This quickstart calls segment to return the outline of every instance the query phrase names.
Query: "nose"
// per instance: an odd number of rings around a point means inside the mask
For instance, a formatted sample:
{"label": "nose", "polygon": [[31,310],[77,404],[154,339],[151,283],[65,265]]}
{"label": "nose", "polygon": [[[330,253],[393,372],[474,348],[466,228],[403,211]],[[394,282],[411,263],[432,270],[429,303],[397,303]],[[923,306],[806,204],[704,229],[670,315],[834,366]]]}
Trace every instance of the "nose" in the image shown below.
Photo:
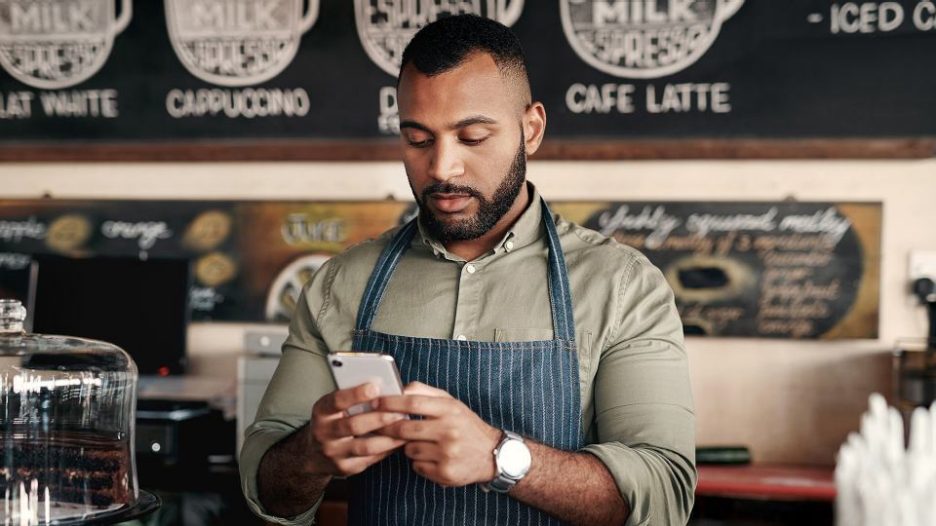
{"label": "nose", "polygon": [[447,181],[455,177],[461,176],[464,172],[464,165],[459,152],[458,144],[453,144],[448,141],[438,140],[433,147],[429,168],[429,174],[432,178],[442,182]]}

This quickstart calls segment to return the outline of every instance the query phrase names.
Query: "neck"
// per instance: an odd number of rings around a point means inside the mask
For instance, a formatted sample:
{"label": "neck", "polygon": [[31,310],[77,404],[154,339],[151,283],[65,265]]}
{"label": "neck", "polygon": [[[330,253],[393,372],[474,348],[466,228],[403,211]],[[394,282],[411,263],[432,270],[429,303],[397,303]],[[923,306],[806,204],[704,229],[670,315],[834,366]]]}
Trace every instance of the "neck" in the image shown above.
{"label": "neck", "polygon": [[472,261],[493,249],[511,227],[519,218],[527,208],[531,200],[529,187],[524,185],[508,212],[486,233],[475,239],[460,241],[452,241],[444,244],[446,250],[467,261]]}

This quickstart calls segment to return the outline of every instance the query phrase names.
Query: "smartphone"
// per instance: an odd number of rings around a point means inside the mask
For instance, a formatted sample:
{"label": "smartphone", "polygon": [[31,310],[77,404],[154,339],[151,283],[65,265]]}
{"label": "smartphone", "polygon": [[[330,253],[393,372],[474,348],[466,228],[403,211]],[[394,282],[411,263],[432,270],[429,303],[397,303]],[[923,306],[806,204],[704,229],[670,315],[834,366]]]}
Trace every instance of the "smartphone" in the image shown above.
{"label": "smartphone", "polygon": [[[397,366],[392,356],[386,354],[358,352],[334,352],[328,354],[328,364],[335,382],[339,389],[353,388],[365,383],[373,383],[378,386],[379,396],[396,395],[403,395],[403,386]],[[350,407],[346,412],[350,416],[373,410],[370,401]]]}

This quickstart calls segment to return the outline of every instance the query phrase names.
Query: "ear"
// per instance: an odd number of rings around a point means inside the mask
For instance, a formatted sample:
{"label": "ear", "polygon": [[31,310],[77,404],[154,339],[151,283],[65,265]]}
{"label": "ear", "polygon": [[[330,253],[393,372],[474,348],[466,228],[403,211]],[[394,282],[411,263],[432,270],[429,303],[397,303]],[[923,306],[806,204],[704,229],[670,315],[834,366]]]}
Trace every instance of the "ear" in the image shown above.
{"label": "ear", "polygon": [[546,124],[546,115],[544,105],[540,102],[534,102],[524,111],[523,122],[523,127],[525,142],[525,150],[528,157],[533,155],[538,149],[544,137]]}

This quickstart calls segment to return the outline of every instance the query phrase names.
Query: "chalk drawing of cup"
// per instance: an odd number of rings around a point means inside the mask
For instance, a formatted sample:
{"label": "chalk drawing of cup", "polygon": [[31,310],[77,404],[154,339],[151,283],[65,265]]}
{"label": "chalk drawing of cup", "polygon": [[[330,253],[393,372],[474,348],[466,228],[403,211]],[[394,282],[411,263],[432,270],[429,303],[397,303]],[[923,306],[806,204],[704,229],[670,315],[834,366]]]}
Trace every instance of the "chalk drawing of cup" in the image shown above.
{"label": "chalk drawing of cup", "polygon": [[434,0],[354,0],[356,26],[360,41],[368,57],[379,67],[389,75],[397,77],[401,65],[403,51],[416,32],[426,25],[443,17],[464,14],[473,14],[493,19],[509,27],[516,23],[523,11],[524,0],[476,0],[463,2],[439,3]]}
{"label": "chalk drawing of cup", "polygon": [[723,24],[742,7],[744,0],[670,0],[666,2],[651,0],[560,0],[560,16],[567,41],[581,59],[599,71],[623,78],[646,79],[658,78],[681,71],[694,63],[707,52],[718,36]]}
{"label": "chalk drawing of cup", "polygon": [[298,51],[302,35],[316,23],[319,11],[319,0],[165,0],[166,21],[171,42],[177,56],[186,69],[197,78],[217,86],[234,87],[254,85],[264,82],[278,75],[292,62]]}
{"label": "chalk drawing of cup", "polygon": [[29,86],[41,89],[59,89],[71,87],[88,79],[98,72],[108,59],[116,36],[126,28],[132,18],[132,0],[119,0],[120,8],[117,12],[115,0],[0,0],[0,64],[12,77]]}

